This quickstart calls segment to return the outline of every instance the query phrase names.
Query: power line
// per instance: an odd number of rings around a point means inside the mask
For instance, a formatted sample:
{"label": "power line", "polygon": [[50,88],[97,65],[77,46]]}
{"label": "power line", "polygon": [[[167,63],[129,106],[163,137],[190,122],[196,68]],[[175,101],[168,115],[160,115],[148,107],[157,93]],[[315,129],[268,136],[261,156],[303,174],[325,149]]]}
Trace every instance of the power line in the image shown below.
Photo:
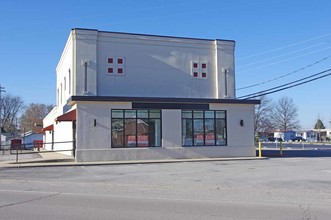
{"label": "power line", "polygon": [[254,65],[258,64],[263,63],[266,61],[273,60],[277,58],[283,57],[289,55],[294,54],[301,51],[305,51],[304,50],[316,47],[326,44],[328,43],[324,42],[322,43],[320,43],[306,47],[289,52],[285,53],[275,56],[274,56],[270,58],[263,59],[256,62],[248,63],[249,64],[240,65],[236,68],[237,70],[242,68],[245,67]]}
{"label": "power line", "polygon": [[305,40],[301,41],[287,45],[277,48],[266,51],[251,55],[244,57],[236,59],[238,60],[242,60],[257,56],[266,54],[272,52],[287,48],[294,46],[311,41],[322,38],[328,36],[330,36],[331,34],[331,33],[326,33],[328,34],[324,34]]}
{"label": "power line", "polygon": [[254,87],[268,83],[285,77],[301,71],[318,64],[330,58],[331,56],[327,56],[329,57],[326,57],[317,61],[306,66],[299,69],[286,74],[280,76],[275,78],[258,83],[247,86],[242,87],[235,90],[241,90]]}
{"label": "power line", "polygon": [[[314,74],[308,77],[303,78],[299,80],[284,84],[280,86],[275,87],[270,89],[250,94],[243,96],[237,98],[242,99],[249,99],[258,97],[274,93],[285,90],[291,88],[317,80],[331,75],[331,73],[326,74],[300,83],[297,83],[298,82],[302,81],[306,79],[311,78],[315,76],[320,75],[327,72],[331,71],[331,69],[330,69]],[[290,84],[294,84],[294,85],[292,85]],[[283,87],[285,86],[287,86],[287,87]],[[290,85],[290,86],[289,86],[286,85]],[[272,91],[273,90],[275,91]]]}
{"label": "power line", "polygon": [[[311,78],[322,74],[331,70],[331,69],[330,69],[323,71],[316,74],[311,75],[307,77],[302,78],[298,80],[283,84],[283,85],[278,86],[265,90],[264,90],[246,95],[247,96],[249,96],[261,93],[270,91],[276,89],[289,85],[305,80]],[[243,97],[238,97],[240,98],[245,97],[245,96],[241,96]]]}
{"label": "power line", "polygon": [[282,60],[277,61],[263,65],[258,66],[254,68],[249,69],[240,71],[241,72],[247,72],[257,69],[259,69],[269,66],[280,63],[295,59],[301,57],[312,54],[326,50],[330,49],[331,47],[330,45],[329,47],[327,47],[317,50],[311,52],[305,53],[295,56],[290,57]]}

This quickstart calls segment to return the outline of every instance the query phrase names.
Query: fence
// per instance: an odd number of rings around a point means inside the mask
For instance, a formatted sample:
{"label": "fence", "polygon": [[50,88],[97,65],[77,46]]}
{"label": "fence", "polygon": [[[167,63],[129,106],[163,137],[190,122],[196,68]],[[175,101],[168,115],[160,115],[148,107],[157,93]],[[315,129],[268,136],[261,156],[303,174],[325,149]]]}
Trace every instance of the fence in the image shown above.
{"label": "fence", "polygon": [[[35,141],[31,143],[20,144],[14,143],[6,143],[2,142],[0,151],[2,151],[2,155],[15,155],[16,161],[17,164],[19,160],[19,155],[37,154],[41,152],[42,150],[42,153],[48,153],[59,152],[57,153],[71,152],[74,157],[75,153],[75,147],[73,147],[74,142],[72,141],[51,142],[36,141]],[[65,144],[71,144],[72,148],[68,149],[63,149],[53,150],[54,148],[58,148],[55,146],[60,144],[62,145]],[[46,150],[46,145],[51,145],[52,150]]]}

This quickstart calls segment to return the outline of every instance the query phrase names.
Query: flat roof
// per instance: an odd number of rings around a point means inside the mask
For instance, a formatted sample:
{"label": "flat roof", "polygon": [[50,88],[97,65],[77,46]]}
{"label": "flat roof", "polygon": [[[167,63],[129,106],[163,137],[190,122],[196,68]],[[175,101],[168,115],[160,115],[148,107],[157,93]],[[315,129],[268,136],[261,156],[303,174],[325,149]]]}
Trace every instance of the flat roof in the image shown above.
{"label": "flat roof", "polygon": [[96,31],[105,33],[122,34],[132,35],[141,36],[159,37],[170,38],[185,39],[198,40],[213,41],[217,40],[222,41],[236,42],[234,40],[218,39],[212,39],[200,38],[182,37],[172,36],[160,35],[144,34],[130,33],[122,32],[104,31],[100,31],[97,29],[79,28],[74,28],[71,30],[79,30]]}

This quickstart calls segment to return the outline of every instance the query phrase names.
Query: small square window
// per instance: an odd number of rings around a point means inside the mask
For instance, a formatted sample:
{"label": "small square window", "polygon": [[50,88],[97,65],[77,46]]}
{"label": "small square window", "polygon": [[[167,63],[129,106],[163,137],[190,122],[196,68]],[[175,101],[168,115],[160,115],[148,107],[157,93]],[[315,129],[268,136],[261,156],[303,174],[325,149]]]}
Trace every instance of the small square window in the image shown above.
{"label": "small square window", "polygon": [[108,63],[111,64],[113,63],[113,58],[108,58]]}
{"label": "small square window", "polygon": [[207,64],[206,63],[202,63],[202,68],[206,68],[207,66]]}
{"label": "small square window", "polygon": [[118,74],[123,74],[123,69],[122,68],[118,68],[117,71]]}
{"label": "small square window", "polygon": [[198,63],[193,63],[193,68],[198,68]]}
{"label": "small square window", "polygon": [[123,64],[123,59],[122,58],[118,58],[117,61],[118,64]]}
{"label": "small square window", "polygon": [[202,72],[202,77],[205,78],[207,77],[205,76],[207,76],[205,72]]}
{"label": "small square window", "polygon": [[198,72],[194,72],[193,75],[194,77],[198,77]]}
{"label": "small square window", "polygon": [[113,68],[108,68],[108,73],[113,73]]}

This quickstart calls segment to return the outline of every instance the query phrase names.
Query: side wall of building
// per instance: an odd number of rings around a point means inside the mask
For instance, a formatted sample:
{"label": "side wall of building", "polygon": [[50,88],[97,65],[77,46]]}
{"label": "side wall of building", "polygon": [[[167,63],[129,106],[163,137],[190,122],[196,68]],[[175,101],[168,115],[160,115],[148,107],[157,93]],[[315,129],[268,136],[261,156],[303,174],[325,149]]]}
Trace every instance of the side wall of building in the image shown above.
{"label": "side wall of building", "polygon": [[56,104],[57,108],[56,111],[57,115],[63,114],[67,109],[66,108],[67,99],[73,95],[74,87],[75,83],[74,82],[74,65],[73,61],[75,56],[74,49],[74,40],[72,35],[70,35],[68,39],[62,54],[59,62],[56,68]]}
{"label": "side wall of building", "polygon": [[54,124],[54,140],[53,150],[66,155],[73,156],[74,152],[73,151],[73,126],[73,122],[68,122],[64,121],[66,122],[59,122]]}

